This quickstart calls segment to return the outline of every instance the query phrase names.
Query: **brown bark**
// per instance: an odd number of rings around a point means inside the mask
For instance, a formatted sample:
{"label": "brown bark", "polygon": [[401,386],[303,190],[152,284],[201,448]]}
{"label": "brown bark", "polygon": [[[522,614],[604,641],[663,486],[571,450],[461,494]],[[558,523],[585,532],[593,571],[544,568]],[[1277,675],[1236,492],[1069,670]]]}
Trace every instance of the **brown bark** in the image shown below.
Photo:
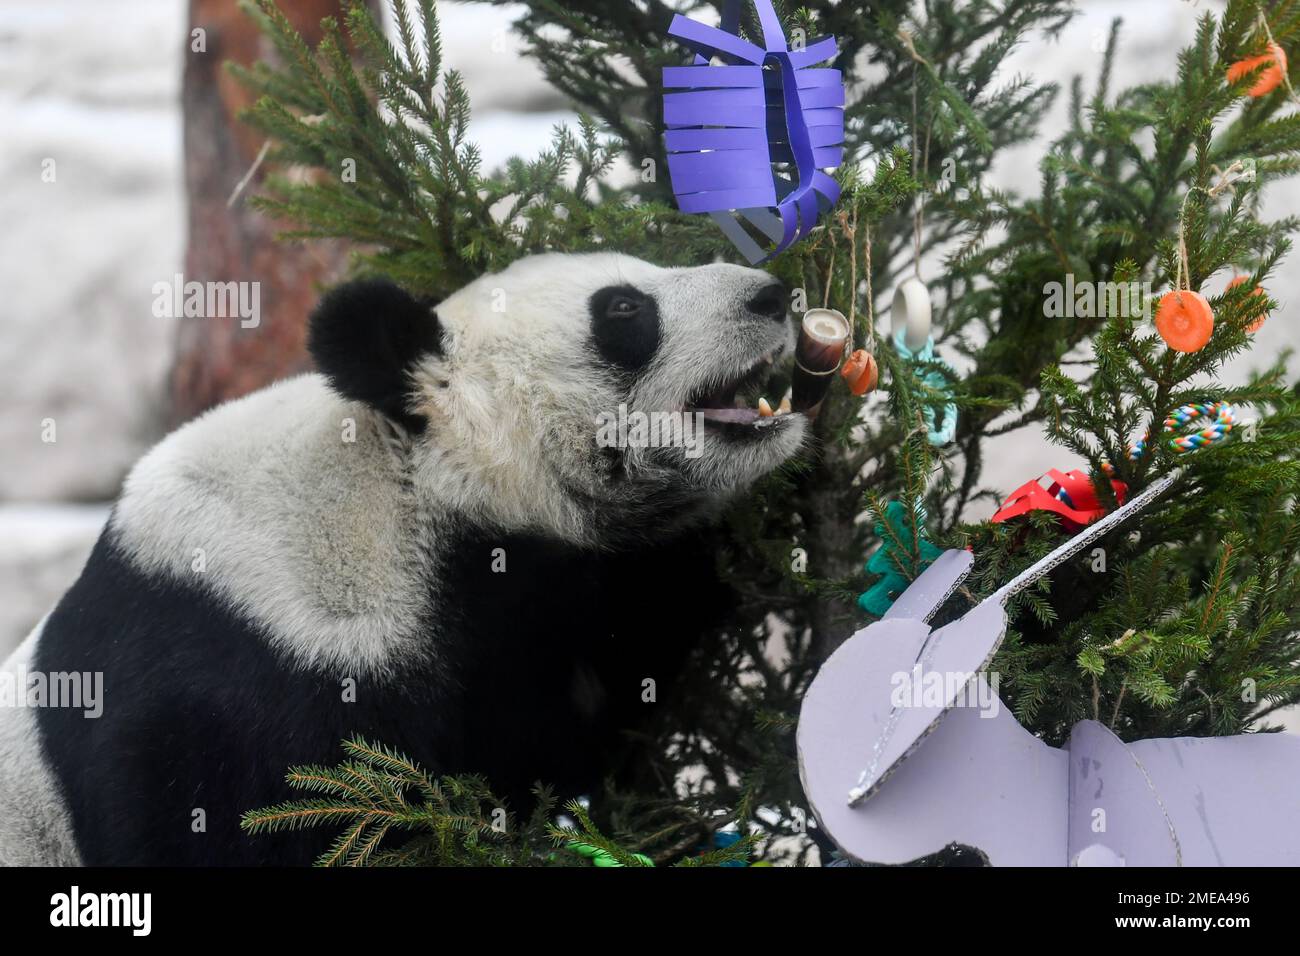
{"label": "brown bark", "polygon": [[[246,64],[274,55],[269,42],[233,0],[189,0],[190,31],[201,26],[206,32],[206,51],[195,52],[187,33],[182,96],[186,185],[188,201],[188,232],[184,271],[184,282],[259,282],[260,324],[244,329],[238,317],[178,318],[176,351],[170,378],[171,419],[178,424],[219,403],[310,367],[304,346],[305,320],[321,286],[339,280],[347,265],[347,245],[341,242],[277,243],[275,234],[288,226],[254,210],[245,200],[258,189],[264,170],[258,171],[231,208],[226,205],[232,191],[252,166],[263,144],[262,135],[237,121],[236,114],[251,103],[251,95],[221,66],[226,59]],[[320,39],[320,19],[340,13],[340,0],[297,0],[281,6],[295,26],[313,44]]]}
{"label": "brown bark", "polygon": [[[853,471],[848,468],[840,451],[822,430],[820,435],[823,458],[801,490],[807,504],[803,512],[807,528],[807,551],[810,571],[819,579],[837,581],[849,578],[860,560],[855,543],[854,519],[859,502],[848,490],[852,487]],[[853,633],[854,613],[840,598],[818,594],[809,599],[812,661],[823,662]]]}

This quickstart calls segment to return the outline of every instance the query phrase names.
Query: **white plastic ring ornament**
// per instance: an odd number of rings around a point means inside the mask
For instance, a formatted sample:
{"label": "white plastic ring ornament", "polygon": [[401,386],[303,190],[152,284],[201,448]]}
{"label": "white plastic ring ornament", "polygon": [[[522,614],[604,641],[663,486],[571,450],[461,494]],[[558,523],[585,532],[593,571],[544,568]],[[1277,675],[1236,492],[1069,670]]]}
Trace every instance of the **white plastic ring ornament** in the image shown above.
{"label": "white plastic ring ornament", "polygon": [[927,287],[919,278],[912,276],[903,281],[895,292],[891,313],[891,325],[892,337],[897,340],[902,330],[904,343],[911,352],[918,353],[924,348],[931,334],[932,318],[931,298]]}

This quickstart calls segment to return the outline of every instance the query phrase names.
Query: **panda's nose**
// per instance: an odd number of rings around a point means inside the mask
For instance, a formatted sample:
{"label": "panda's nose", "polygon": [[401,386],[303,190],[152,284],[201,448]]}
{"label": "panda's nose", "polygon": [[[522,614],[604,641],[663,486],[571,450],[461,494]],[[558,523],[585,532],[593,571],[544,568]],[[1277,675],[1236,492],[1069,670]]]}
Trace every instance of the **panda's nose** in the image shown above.
{"label": "panda's nose", "polygon": [[781,322],[785,322],[787,311],[787,296],[784,284],[774,280],[764,285],[746,304],[747,310],[755,316]]}

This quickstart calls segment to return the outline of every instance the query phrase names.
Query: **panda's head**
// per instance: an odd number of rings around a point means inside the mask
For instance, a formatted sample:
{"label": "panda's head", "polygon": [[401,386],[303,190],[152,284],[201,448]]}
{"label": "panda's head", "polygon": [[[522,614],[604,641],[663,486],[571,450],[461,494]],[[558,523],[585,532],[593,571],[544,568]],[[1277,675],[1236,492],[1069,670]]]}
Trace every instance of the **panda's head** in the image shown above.
{"label": "panda's head", "polygon": [[764,272],[727,265],[666,269],[621,254],[537,255],[478,279],[436,305],[419,302],[391,283],[369,279],[345,285],[328,294],[312,318],[309,348],[335,389],[401,424],[410,437],[417,492],[506,527],[533,527],[580,541],[662,530],[679,518],[685,522],[773,469],[796,452],[806,436],[807,419],[799,413],[762,417],[753,405],[755,387],[793,340],[783,287]]}

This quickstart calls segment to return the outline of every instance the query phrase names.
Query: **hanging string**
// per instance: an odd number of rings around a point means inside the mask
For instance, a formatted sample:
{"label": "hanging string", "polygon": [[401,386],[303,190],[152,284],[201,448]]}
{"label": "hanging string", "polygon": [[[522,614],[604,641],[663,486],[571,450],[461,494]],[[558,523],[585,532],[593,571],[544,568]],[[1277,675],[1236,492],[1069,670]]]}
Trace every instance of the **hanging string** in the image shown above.
{"label": "hanging string", "polygon": [[1239,160],[1233,163],[1219,174],[1219,179],[1213,186],[1205,187],[1194,185],[1189,188],[1181,203],[1178,223],[1178,253],[1174,286],[1176,291],[1190,291],[1191,287],[1189,255],[1185,236],[1187,203],[1193,192],[1203,192],[1211,201],[1226,190],[1232,190],[1235,183],[1244,178],[1246,173],[1244,164]]}
{"label": "hanging string", "polygon": [[[928,170],[929,147],[932,128],[928,123],[922,148],[919,121],[919,89],[918,66],[930,67],[928,61],[917,51],[913,36],[908,30],[900,29],[897,35],[912,59],[912,115],[911,119],[912,179],[920,184],[922,168]],[[955,400],[943,402],[943,422],[939,424],[935,406],[928,403],[921,413],[930,443],[938,447],[951,443],[955,437],[957,410]],[[919,366],[943,365],[935,358],[933,336],[928,337],[920,351],[914,352],[906,345],[906,328],[901,328],[892,337],[894,348],[904,360]],[[918,189],[913,218],[913,275],[918,282],[923,282],[920,271],[926,194],[924,189]],[[917,378],[930,389],[952,396],[948,377],[936,367],[917,371]]]}
{"label": "hanging string", "polygon": [[[1269,43],[1274,46],[1281,48],[1274,38],[1261,5],[1257,10],[1257,22],[1264,32]],[[1289,79],[1288,70],[1280,70],[1282,82],[1292,102],[1300,107],[1300,100]]]}
{"label": "hanging string", "polygon": [[831,246],[831,250],[825,283],[822,309],[829,308],[831,291],[831,287],[833,279],[836,254],[836,247],[833,235],[829,229],[827,233],[830,238]]}
{"label": "hanging string", "polygon": [[874,326],[874,295],[873,288],[871,231],[869,225],[864,231],[864,264],[866,280],[867,323],[863,347],[873,351],[875,339]]}
{"label": "hanging string", "polygon": [[859,210],[855,205],[850,222],[845,227],[850,249],[850,284],[851,288],[849,321],[851,332],[850,338],[846,345],[846,353],[861,348],[874,353],[874,298],[872,274],[871,226],[863,225],[863,268],[865,277],[866,323],[860,341],[856,316],[856,308],[858,293],[858,264],[857,237],[859,225]]}
{"label": "hanging string", "polygon": [[[917,64],[914,60],[912,68],[912,177],[914,182],[919,182],[920,170],[919,166],[920,154],[918,139],[918,103]],[[924,199],[923,190],[918,192],[913,218],[913,268],[915,277],[920,279],[920,265],[922,241],[922,223]]]}
{"label": "hanging string", "polygon": [[[1178,226],[1178,252],[1175,281],[1175,290],[1184,291],[1184,281],[1188,282],[1186,287],[1190,290],[1190,268],[1185,233],[1186,204],[1191,195],[1191,190],[1184,197],[1180,210]],[[1182,302],[1181,298],[1177,301]]]}
{"label": "hanging string", "polygon": [[851,221],[846,224],[843,213],[839,217],[848,241],[850,260],[850,288],[849,303],[850,307],[849,324],[850,333],[845,345],[846,354],[856,347],[855,339],[857,335],[856,306],[858,294],[858,267],[857,244],[858,207],[854,204]]}
{"label": "hanging string", "polygon": [[[921,157],[918,110],[918,86],[917,69],[919,65],[929,63],[917,52],[913,36],[909,31],[899,28],[898,36],[912,59],[912,89],[911,93],[912,107],[911,126],[912,156],[912,179],[919,183]],[[913,217],[913,272],[917,280],[921,278],[920,269],[924,207],[925,200],[924,191],[918,191]],[[925,152],[927,168],[929,132],[927,128]]]}
{"label": "hanging string", "polygon": [[[914,233],[915,239],[915,276],[920,279],[921,239],[924,221],[924,214],[927,197],[927,191],[923,189],[918,193],[918,208]],[[932,124],[928,121],[925,135],[922,156],[922,168],[928,172],[929,164],[929,153],[932,129]]]}

